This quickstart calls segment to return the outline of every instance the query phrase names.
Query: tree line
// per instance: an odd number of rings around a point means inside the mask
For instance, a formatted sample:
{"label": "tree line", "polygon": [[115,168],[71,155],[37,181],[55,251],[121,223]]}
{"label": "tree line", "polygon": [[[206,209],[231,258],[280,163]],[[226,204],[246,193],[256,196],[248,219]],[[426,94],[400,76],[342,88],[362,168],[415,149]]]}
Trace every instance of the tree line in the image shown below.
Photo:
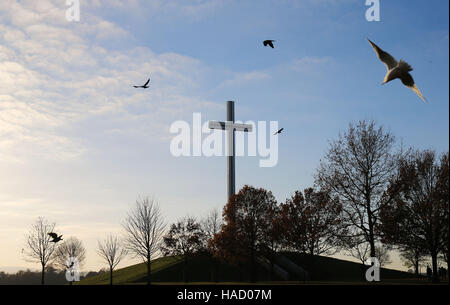
{"label": "tree line", "polygon": [[[41,271],[36,271],[28,269],[24,270],[21,270],[14,273],[7,273],[0,270],[0,285],[35,285],[41,282],[41,278],[42,276]],[[63,285],[67,284],[67,280],[65,275],[65,271],[54,268],[51,264],[45,268],[45,283],[49,285]],[[80,275],[81,280],[109,272],[103,267],[100,271],[91,271]]]}
{"label": "tree line", "polygon": [[[108,265],[110,274],[110,284],[113,284],[113,270],[127,254],[141,258],[147,267],[147,284],[151,283],[151,261],[158,255],[182,255],[185,266],[191,256],[201,253],[209,253],[215,265],[220,261],[248,268],[253,282],[257,280],[256,269],[258,257],[265,256],[273,265],[277,252],[288,251],[317,255],[331,255],[342,251],[360,260],[364,264],[370,256],[377,258],[382,265],[388,263],[390,249],[399,251],[405,264],[414,268],[417,275],[424,258],[431,258],[433,282],[439,282],[438,260],[443,259],[448,264],[449,197],[448,152],[439,155],[433,150],[406,149],[398,144],[394,136],[373,121],[361,121],[349,125],[348,129],[331,142],[315,173],[314,186],[296,192],[280,204],[269,190],[246,185],[224,205],[222,217],[214,210],[201,220],[191,217],[185,217],[167,227],[162,213],[156,200],[149,198],[139,198],[123,223],[123,238],[111,235],[98,242],[98,253]],[[60,245],[50,243],[46,233],[54,231],[54,226],[39,218],[27,240],[28,258],[41,263],[43,284],[45,267],[49,262],[59,261],[58,265],[63,269],[67,267],[62,262],[70,256],[77,257],[81,263],[84,259],[81,243],[75,239],[66,240]]]}

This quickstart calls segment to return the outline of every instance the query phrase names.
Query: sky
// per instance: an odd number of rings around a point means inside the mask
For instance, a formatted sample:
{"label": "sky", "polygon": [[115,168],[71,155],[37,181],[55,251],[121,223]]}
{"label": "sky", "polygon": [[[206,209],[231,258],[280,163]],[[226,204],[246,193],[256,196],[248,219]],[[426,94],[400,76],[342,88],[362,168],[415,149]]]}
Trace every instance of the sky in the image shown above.
{"label": "sky", "polygon": [[[74,236],[82,240],[87,250],[86,270],[97,270],[104,265],[96,253],[97,241],[110,233],[120,235],[126,214],[139,196],[149,196],[157,199],[168,224],[188,215],[200,218],[212,209],[222,209],[226,201],[226,157],[174,157],[169,150],[174,134],[169,133],[171,124],[180,120],[192,123],[193,113],[201,113],[203,122],[226,119],[226,101],[235,100],[236,119],[243,121],[275,121],[286,130],[278,140],[278,162],[275,167],[263,168],[259,166],[260,157],[238,157],[236,163],[237,190],[246,184],[269,189],[281,203],[297,191],[314,185],[314,173],[329,144],[353,122],[364,119],[373,120],[390,132],[405,146],[420,149],[434,149],[440,153],[449,150],[449,2],[441,0],[380,1],[380,22],[367,22],[365,0],[197,0],[187,1],[165,0],[80,0],[80,22],[69,22],[66,18],[66,3],[62,0],[9,0],[0,2],[0,176],[0,270],[40,267],[25,261],[21,254],[27,232],[39,215],[56,224],[57,230],[66,237]],[[407,61],[414,69],[411,73],[429,103],[425,104],[398,80],[381,86],[386,70],[368,43],[367,37],[397,58]],[[150,89],[137,91],[131,85],[142,84],[151,77]],[[262,40],[275,39],[275,49],[263,47]],[[404,269],[394,253],[391,268]]]}

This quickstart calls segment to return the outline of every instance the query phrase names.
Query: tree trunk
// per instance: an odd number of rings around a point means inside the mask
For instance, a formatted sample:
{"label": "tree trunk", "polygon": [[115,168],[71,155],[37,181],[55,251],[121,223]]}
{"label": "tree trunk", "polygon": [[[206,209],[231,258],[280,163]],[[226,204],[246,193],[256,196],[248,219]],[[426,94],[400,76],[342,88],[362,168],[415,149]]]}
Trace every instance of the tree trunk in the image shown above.
{"label": "tree trunk", "polygon": [[147,256],[147,285],[151,285],[151,265],[150,256]]}
{"label": "tree trunk", "polygon": [[270,257],[271,268],[270,273],[270,280],[273,281],[274,279],[274,261],[275,257],[274,244],[273,239],[271,240]]}
{"label": "tree trunk", "polygon": [[418,278],[419,276],[419,264],[418,260],[416,260],[414,265],[415,269],[415,274]]}
{"label": "tree trunk", "polygon": [[432,279],[433,283],[439,283],[439,276],[437,264],[437,254],[434,250],[431,254],[432,260]]}
{"label": "tree trunk", "polygon": [[42,268],[41,279],[41,285],[45,285],[45,265],[42,264]]}
{"label": "tree trunk", "polygon": [[368,208],[368,216],[369,232],[369,236],[370,252],[370,256],[374,258],[376,257],[375,241],[374,232],[374,225],[372,219],[372,214],[370,210],[370,208]]}
{"label": "tree trunk", "polygon": [[110,285],[113,285],[113,270],[111,265],[110,268]]}

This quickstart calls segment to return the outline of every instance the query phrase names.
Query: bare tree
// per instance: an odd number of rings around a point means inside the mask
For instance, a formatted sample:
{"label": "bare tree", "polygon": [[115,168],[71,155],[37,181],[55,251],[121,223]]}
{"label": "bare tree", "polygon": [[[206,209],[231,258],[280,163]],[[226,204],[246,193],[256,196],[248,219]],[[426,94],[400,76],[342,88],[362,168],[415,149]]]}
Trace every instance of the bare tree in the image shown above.
{"label": "bare tree", "polygon": [[99,256],[100,256],[107,262],[109,266],[110,276],[110,285],[113,285],[113,271],[121,261],[127,255],[127,251],[122,245],[120,241],[116,236],[109,235],[106,239],[102,241],[98,241],[98,248],[97,252]]}
{"label": "bare tree", "polygon": [[364,241],[359,242],[361,243],[356,243],[352,245],[347,245],[349,246],[348,250],[348,254],[353,257],[356,258],[361,261],[363,265],[365,264],[367,260],[370,256],[370,244]]}
{"label": "bare tree", "polygon": [[392,263],[389,253],[389,247],[386,246],[382,244],[378,244],[377,246],[376,244],[376,256],[375,256],[378,260],[380,264],[380,267],[384,267],[385,266]]}
{"label": "bare tree", "polygon": [[[81,268],[86,258],[86,250],[83,245],[81,241],[75,237],[71,237],[58,246],[55,252],[55,258],[54,263],[55,267],[66,272],[70,270],[72,277],[74,276],[74,268]],[[73,281],[69,281],[70,285],[72,285]],[[75,270],[78,272],[80,270]]]}
{"label": "bare tree", "polygon": [[205,217],[205,218],[201,220],[201,225],[207,242],[213,239],[215,234],[216,234],[221,231],[222,223],[222,218],[218,210],[216,209],[212,209]]}
{"label": "bare tree", "polygon": [[411,267],[414,268],[414,274],[417,276],[421,275],[420,274],[420,268],[421,264],[425,262],[427,257],[425,252],[426,250],[416,246],[412,245],[409,247],[405,247],[400,250],[400,258],[403,263],[403,265],[409,268]]}
{"label": "bare tree", "polygon": [[47,234],[54,232],[55,223],[50,223],[42,217],[39,217],[31,229],[26,237],[26,243],[24,251],[25,259],[30,262],[40,263],[42,268],[41,279],[41,284],[44,285],[45,283],[45,269],[48,263],[52,261],[54,256],[53,255],[56,248],[56,244],[51,242],[51,237]]}
{"label": "bare tree", "polygon": [[204,241],[205,239],[205,247],[212,255],[210,259],[211,263],[211,276],[212,280],[218,281],[218,264],[217,259],[213,256],[216,250],[214,241],[214,236],[220,232],[223,223],[221,215],[217,209],[212,209],[205,217],[201,222],[203,232],[205,236]]}
{"label": "bare tree", "polygon": [[382,127],[376,127],[375,122],[360,121],[356,126],[350,124],[349,129],[335,141],[331,142],[329,150],[319,167],[316,177],[316,182],[322,189],[330,191],[332,196],[337,196],[343,207],[343,220],[348,226],[350,233],[347,239],[352,238],[357,239],[346,243],[350,245],[359,244],[362,240],[370,245],[370,257],[376,257],[376,244],[379,239],[376,229],[379,218],[379,212],[384,193],[389,185],[390,179],[396,172],[398,156],[401,152],[394,152],[395,138],[389,132],[385,132]]}
{"label": "bare tree", "polygon": [[380,229],[383,233],[385,242],[397,246],[408,246],[412,244],[427,249],[427,254],[431,255],[434,282],[439,282],[438,265],[438,256],[440,252],[445,251],[445,245],[448,241],[448,213],[449,195],[448,182],[449,178],[448,165],[448,152],[438,159],[434,150],[427,150],[423,151],[417,151],[402,160],[400,164],[399,175],[391,183],[386,195],[393,199],[383,204],[380,214],[381,222]]}
{"label": "bare tree", "polygon": [[308,252],[311,256],[325,254],[331,255],[336,253],[341,245],[341,237],[346,235],[347,231],[342,219],[342,206],[337,198],[332,198],[328,192],[324,191],[317,191],[312,188],[306,188],[303,195],[299,190],[281,206],[282,221],[285,225],[285,242],[287,247],[292,247],[301,252]]}
{"label": "bare tree", "polygon": [[125,245],[126,249],[133,253],[135,257],[141,257],[147,266],[147,284],[151,285],[151,260],[159,250],[164,235],[165,223],[159,207],[156,200],[147,198],[138,199],[134,208],[129,213],[123,225],[126,234]]}

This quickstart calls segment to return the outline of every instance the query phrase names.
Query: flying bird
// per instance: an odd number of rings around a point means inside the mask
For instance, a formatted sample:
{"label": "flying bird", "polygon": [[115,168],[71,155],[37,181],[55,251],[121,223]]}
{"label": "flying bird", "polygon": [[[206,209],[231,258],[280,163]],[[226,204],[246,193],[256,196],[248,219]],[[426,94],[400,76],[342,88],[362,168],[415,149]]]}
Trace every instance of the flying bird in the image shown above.
{"label": "flying bird", "polygon": [[150,79],[148,79],[148,81],[142,86],[132,86],[135,88],[141,88],[145,89],[149,88],[148,83],[149,85]]}
{"label": "flying bird", "polygon": [[48,235],[53,239],[49,242],[57,243],[62,240],[63,240],[62,237],[63,235],[58,236],[56,233],[50,232],[52,233],[48,233]]}
{"label": "flying bird", "polygon": [[275,40],[265,40],[263,43],[265,47],[270,46],[272,48],[274,48],[273,42],[275,42]]}
{"label": "flying bird", "polygon": [[370,43],[375,51],[379,59],[386,65],[387,69],[387,73],[383,81],[383,85],[397,78],[399,78],[405,86],[409,88],[413,91],[425,102],[427,101],[419,89],[416,85],[413,78],[409,72],[413,70],[409,64],[402,60],[398,61],[392,56],[388,53],[384,51],[371,41],[368,39]]}
{"label": "flying bird", "polygon": [[281,134],[283,132],[284,128],[281,129],[274,134],[275,135]]}

